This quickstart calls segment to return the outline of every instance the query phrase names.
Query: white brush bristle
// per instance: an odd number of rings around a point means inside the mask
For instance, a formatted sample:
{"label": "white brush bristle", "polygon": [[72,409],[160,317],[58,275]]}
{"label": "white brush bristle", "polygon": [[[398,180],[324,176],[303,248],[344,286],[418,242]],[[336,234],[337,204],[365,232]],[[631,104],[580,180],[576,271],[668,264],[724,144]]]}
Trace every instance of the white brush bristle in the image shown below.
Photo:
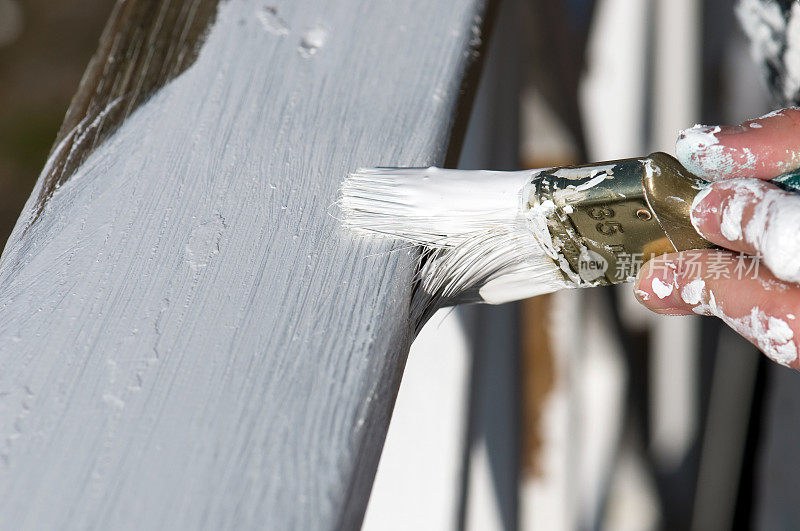
{"label": "white brush bristle", "polygon": [[431,295],[452,299],[467,291],[477,291],[485,302],[501,303],[567,287],[560,269],[531,231],[527,219],[521,215],[521,191],[537,171],[504,172],[452,170],[436,168],[378,168],[357,170],[343,182],[340,204],[345,225],[355,230],[379,233],[424,246],[429,250],[420,270],[422,286]]}

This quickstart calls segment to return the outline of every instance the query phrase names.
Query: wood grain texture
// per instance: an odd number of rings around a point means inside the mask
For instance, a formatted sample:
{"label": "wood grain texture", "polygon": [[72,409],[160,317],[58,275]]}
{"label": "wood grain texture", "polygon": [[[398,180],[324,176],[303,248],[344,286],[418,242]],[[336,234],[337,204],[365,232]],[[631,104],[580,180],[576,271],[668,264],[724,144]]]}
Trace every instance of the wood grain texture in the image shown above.
{"label": "wood grain texture", "polygon": [[[62,135],[0,259],[0,527],[7,529],[320,529],[357,527],[361,521],[410,341],[428,301],[420,296],[412,305],[415,252],[376,238],[361,238],[342,231],[333,206],[342,177],[357,166],[434,164],[444,160],[463,79],[479,42],[483,0],[352,0],[309,0],[274,3],[228,0],[210,18],[194,60],[128,114],[106,139],[79,155],[82,162],[48,191],[52,166],[67,139],[85,137],[106,114],[102,108]],[[112,77],[83,85],[109,91],[122,75],[102,42],[99,58]],[[132,42],[153,47],[145,26]],[[145,61],[132,68],[156,68],[157,64]]]}

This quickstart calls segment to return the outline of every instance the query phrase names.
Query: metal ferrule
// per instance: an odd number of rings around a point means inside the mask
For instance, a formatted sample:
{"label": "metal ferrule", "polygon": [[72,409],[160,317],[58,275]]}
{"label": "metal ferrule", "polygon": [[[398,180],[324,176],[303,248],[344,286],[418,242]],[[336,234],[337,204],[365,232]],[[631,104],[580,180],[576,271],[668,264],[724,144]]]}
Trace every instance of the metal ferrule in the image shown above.
{"label": "metal ferrule", "polygon": [[538,174],[525,189],[526,209],[544,208],[548,210],[548,228],[554,247],[562,255],[561,266],[567,279],[590,285],[614,284],[631,280],[643,263],[661,254],[691,249],[714,247],[695,231],[690,221],[691,204],[695,196],[707,182],[691,174],[672,157],[664,153],[655,153],[644,159],[628,159],[584,166],[555,168]]}

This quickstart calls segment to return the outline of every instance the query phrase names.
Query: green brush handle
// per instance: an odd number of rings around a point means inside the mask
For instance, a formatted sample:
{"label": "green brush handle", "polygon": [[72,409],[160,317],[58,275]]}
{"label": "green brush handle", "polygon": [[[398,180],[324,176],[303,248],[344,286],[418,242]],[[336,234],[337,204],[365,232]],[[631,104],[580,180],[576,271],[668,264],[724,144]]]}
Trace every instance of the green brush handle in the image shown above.
{"label": "green brush handle", "polygon": [[781,175],[771,181],[771,182],[788,191],[795,192],[800,192],[800,168]]}

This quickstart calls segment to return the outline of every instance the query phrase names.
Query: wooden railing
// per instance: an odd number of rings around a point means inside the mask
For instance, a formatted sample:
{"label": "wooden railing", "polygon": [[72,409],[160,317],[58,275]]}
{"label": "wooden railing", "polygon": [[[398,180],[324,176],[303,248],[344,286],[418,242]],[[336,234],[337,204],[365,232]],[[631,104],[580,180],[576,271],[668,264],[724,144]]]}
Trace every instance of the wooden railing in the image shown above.
{"label": "wooden railing", "polygon": [[467,102],[463,91],[476,56],[485,0],[385,0],[262,2],[239,0],[120,0],[65,120],[54,149],[0,259],[0,491],[3,522],[16,529],[146,529],[353,528],[361,522],[410,341],[431,306],[423,294],[413,292],[416,253],[378,238],[362,239],[342,231],[333,206],[342,177],[358,166],[443,164]]}

